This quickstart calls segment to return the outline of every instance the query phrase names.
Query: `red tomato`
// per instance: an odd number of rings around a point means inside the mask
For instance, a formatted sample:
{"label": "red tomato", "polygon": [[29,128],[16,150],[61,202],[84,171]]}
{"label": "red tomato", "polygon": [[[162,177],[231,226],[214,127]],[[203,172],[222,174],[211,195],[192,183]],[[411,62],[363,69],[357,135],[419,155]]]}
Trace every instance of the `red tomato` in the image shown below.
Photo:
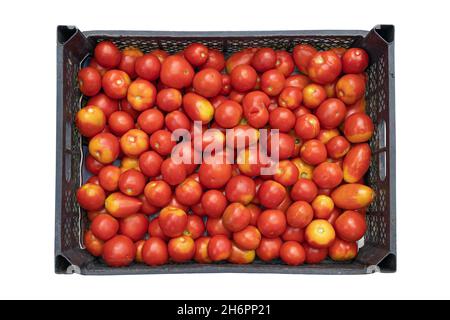
{"label": "red tomato", "polygon": [[90,228],[92,232],[95,237],[101,240],[106,241],[110,239],[116,235],[119,229],[119,222],[115,218],[108,214],[103,213],[96,216],[93,220],[91,224]]}
{"label": "red tomato", "polygon": [[313,172],[313,179],[317,186],[321,188],[327,188],[332,189],[338,186],[342,182],[343,178],[343,173],[341,168],[338,164],[334,163],[327,162],[323,162],[316,167]]}
{"label": "red tomato", "polygon": [[264,238],[264,236],[261,240],[259,247],[256,249],[256,253],[258,257],[262,260],[267,262],[278,258],[279,256],[281,247],[283,242],[280,238]]}
{"label": "red tomato", "polygon": [[129,169],[121,174],[118,183],[119,188],[121,192],[127,195],[132,196],[137,196],[141,194],[144,190],[146,180],[143,174],[139,171],[135,169]]}
{"label": "red tomato", "polygon": [[260,201],[263,206],[270,209],[275,208],[285,199],[287,193],[285,187],[279,183],[275,181],[271,180],[266,180],[268,181],[263,182],[258,191],[258,197]]}
{"label": "red tomato", "polygon": [[172,136],[170,131],[164,130],[157,130],[151,135],[150,140],[150,144],[152,149],[162,156],[165,156],[170,154],[173,148],[176,145],[175,141],[172,141]]}
{"label": "red tomato", "polygon": [[95,69],[91,67],[86,67],[81,69],[78,73],[78,80],[79,88],[82,93],[87,96],[94,96],[99,93],[102,85],[101,78],[102,78],[99,72]]}
{"label": "red tomato", "polygon": [[161,228],[165,235],[171,237],[171,238],[181,236],[187,227],[188,219],[187,215],[185,211],[181,209],[173,207],[165,207],[160,211],[159,218],[159,224]]}
{"label": "red tomato", "polygon": [[161,68],[161,64],[158,58],[153,54],[149,53],[144,55],[137,58],[135,62],[135,70],[138,76],[143,79],[150,81],[154,81],[159,78]]}
{"label": "red tomato", "polygon": [[135,241],[136,253],[135,258],[135,262],[139,263],[143,263],[142,253],[143,247],[145,243],[145,240],[140,240],[136,242]]}
{"label": "red tomato", "polygon": [[332,129],[338,127],[342,122],[345,118],[346,112],[346,107],[344,103],[340,100],[335,98],[329,98],[320,104],[316,111],[316,115],[319,120],[322,127],[326,129]]}
{"label": "red tomato", "polygon": [[218,261],[227,260],[231,254],[232,247],[232,243],[226,236],[222,235],[214,235],[210,240],[208,246],[208,256],[209,256],[211,260],[216,262]]}
{"label": "red tomato", "polygon": [[269,117],[269,123],[272,129],[278,129],[282,132],[288,132],[294,127],[296,120],[295,116],[292,111],[287,108],[279,107],[270,112]]}
{"label": "red tomato", "polygon": [[312,114],[305,114],[299,117],[298,117],[295,123],[295,131],[296,135],[302,139],[307,140],[309,140],[317,137],[320,131],[320,122],[318,118],[314,115]]}
{"label": "red tomato", "polygon": [[145,187],[144,191],[145,197],[150,204],[157,207],[164,207],[168,205],[171,200],[172,192],[170,187],[166,181],[160,180],[156,180],[154,181],[150,181]]}
{"label": "red tomato", "polygon": [[116,191],[118,188],[119,179],[121,174],[121,169],[113,165],[107,165],[100,170],[98,177],[100,186],[105,190],[111,192]]}
{"label": "red tomato", "polygon": [[356,74],[364,72],[367,67],[369,63],[369,57],[367,53],[364,49],[358,48],[349,48],[344,54],[342,58],[342,71],[347,74]]}
{"label": "red tomato", "polygon": [[247,48],[237,52],[236,52],[229,57],[226,62],[226,70],[229,75],[233,70],[233,69],[239,65],[246,64],[250,64],[254,53],[259,49],[255,48]]}
{"label": "red tomato", "polygon": [[368,141],[372,137],[374,130],[374,126],[372,121],[370,117],[363,113],[356,113],[346,118],[344,124],[344,132],[345,136],[350,142],[355,143],[359,143]]}
{"label": "red tomato", "polygon": [[197,215],[188,215],[188,221],[186,229],[184,232],[184,235],[188,236],[195,240],[203,235],[205,231],[205,225],[202,218]]}
{"label": "red tomato", "polygon": [[140,114],[137,120],[137,122],[140,128],[145,132],[150,135],[154,132],[163,128],[164,124],[164,117],[162,113],[157,109],[156,108],[152,108],[144,111]]}
{"label": "red tomato", "polygon": [[324,87],[318,84],[313,83],[305,86],[302,93],[303,93],[303,104],[307,107],[311,109],[317,108],[327,97],[326,91],[325,91]]}
{"label": "red tomato", "polygon": [[210,237],[200,237],[202,238],[198,238],[195,242],[196,251],[194,256],[194,260],[198,263],[205,264],[210,263],[213,261],[209,258],[208,253],[208,247],[210,239]]}
{"label": "red tomato", "polygon": [[86,160],[85,165],[87,170],[94,175],[98,175],[100,171],[104,166],[103,164],[96,160],[95,159],[95,158],[90,155],[89,154],[86,158]]}
{"label": "red tomato", "polygon": [[163,161],[162,157],[157,153],[154,151],[147,151],[143,153],[142,153],[139,158],[139,167],[142,173],[148,177],[155,177],[159,175],[160,173],[160,168]]}
{"label": "red tomato", "polygon": [[170,238],[166,236],[162,230],[159,224],[159,218],[154,218],[156,219],[151,220],[148,227],[148,233],[150,237],[156,237],[162,239],[162,240],[167,242],[169,239]]}
{"label": "red tomato", "polygon": [[296,201],[290,206],[286,212],[286,216],[287,222],[290,226],[297,228],[305,228],[313,219],[314,215],[313,208],[305,201]]}
{"label": "red tomato", "polygon": [[217,189],[225,186],[228,181],[231,177],[232,167],[230,164],[224,163],[220,163],[213,161],[212,163],[208,163],[204,162],[200,165],[198,173],[199,173],[200,183],[205,187],[209,189]]}
{"label": "red tomato", "polygon": [[99,186],[95,184],[90,183],[86,183],[78,189],[76,194],[77,200],[80,206],[85,209],[90,211],[97,210],[101,209],[103,207],[105,199],[105,193],[103,189]]}
{"label": "red tomato", "polygon": [[333,225],[334,228],[335,226],[335,222],[336,220],[339,216],[342,213],[340,209],[335,207],[331,213],[328,219],[327,219],[329,223]]}
{"label": "red tomato", "polygon": [[109,214],[116,218],[123,218],[138,212],[142,206],[142,202],[139,199],[125,195],[119,192],[114,192],[107,197],[105,201],[105,207]]}
{"label": "red tomato", "polygon": [[217,218],[221,217],[227,205],[227,200],[223,192],[216,190],[211,189],[205,192],[202,197],[201,202],[204,209],[208,217]]}
{"label": "red tomato", "polygon": [[196,73],[193,79],[193,87],[196,93],[208,98],[217,96],[221,92],[222,88],[222,77],[220,73],[216,69],[210,68],[206,68]]}
{"label": "red tomato", "polygon": [[301,244],[295,241],[288,241],[284,243],[283,244],[280,249],[280,257],[282,261],[289,265],[295,266],[303,264],[305,262],[306,256],[305,251]]}
{"label": "red tomato", "polygon": [[288,225],[286,228],[285,232],[283,233],[281,237],[282,237],[283,241],[295,241],[300,243],[304,242],[304,229],[299,228],[295,228]]}
{"label": "red tomato", "polygon": [[242,102],[245,117],[250,125],[255,128],[261,128],[265,126],[269,120],[269,113],[267,108],[270,103],[270,99],[264,92],[258,91],[254,91],[245,95],[245,96]]}
{"label": "red tomato", "polygon": [[258,248],[260,244],[261,240],[261,234],[258,229],[254,226],[249,225],[251,226],[248,226],[242,230],[233,234],[233,239],[236,244],[240,249],[245,250],[254,250]]}
{"label": "red tomato", "polygon": [[203,125],[209,123],[213,118],[215,110],[211,103],[205,98],[197,94],[189,92],[183,96],[183,109],[192,121],[201,121]]}
{"label": "red tomato", "polygon": [[257,74],[254,68],[249,65],[244,64],[236,66],[233,70],[230,75],[230,79],[231,85],[234,89],[240,92],[245,92],[250,90],[254,88],[256,84],[257,80]]}
{"label": "red tomato", "polygon": [[113,99],[121,99],[126,97],[131,81],[128,75],[124,72],[120,70],[108,70],[102,78],[102,87],[104,91],[107,96]]}
{"label": "red tomato", "polygon": [[285,78],[283,74],[279,71],[277,69],[273,69],[267,71],[262,74],[261,79],[261,88],[263,92],[270,96],[276,96],[280,94],[284,87],[285,83]]}
{"label": "red tomato", "polygon": [[185,180],[187,175],[186,169],[183,163],[176,163],[172,158],[168,158],[162,162],[161,169],[161,173],[164,180],[168,183],[173,186],[179,184]]}
{"label": "red tomato", "polygon": [[92,137],[104,130],[106,123],[106,119],[105,115],[101,109],[96,106],[88,105],[78,111],[76,115],[76,125],[78,129],[82,135],[88,137]]}
{"label": "red tomato", "polygon": [[167,57],[161,65],[160,78],[163,84],[167,86],[172,88],[179,89],[187,87],[191,85],[194,75],[194,70],[187,60],[183,57],[179,55],[172,55],[174,56]]}
{"label": "red tomato", "polygon": [[273,177],[275,181],[285,186],[290,186],[296,183],[298,179],[299,172],[297,168],[291,161],[287,160],[283,160],[278,163],[276,171]]}
{"label": "red tomato", "polygon": [[321,219],[317,219],[312,221],[306,228],[305,233],[305,239],[311,247],[319,249],[323,248],[327,248],[332,245],[332,244],[335,239],[335,231],[332,225],[326,220]]}
{"label": "red tomato", "polygon": [[91,230],[87,230],[84,235],[83,241],[86,249],[90,254],[96,257],[101,256],[103,252],[103,250],[104,242],[98,238],[93,234]]}
{"label": "red tomato", "polygon": [[225,60],[224,56],[221,51],[220,51],[216,49],[208,49],[208,57],[206,61],[201,67],[201,69],[212,68],[220,72],[224,69],[225,65]]}
{"label": "red tomato", "polygon": [[308,243],[303,243],[303,246],[305,251],[306,257],[305,261],[309,264],[317,264],[325,260],[328,254],[328,249],[324,248],[320,249],[314,248],[307,244]]}
{"label": "red tomato", "polygon": [[130,157],[137,157],[144,152],[148,150],[149,144],[149,140],[148,136],[144,131],[137,129],[131,129],[120,138],[120,146],[124,154]]}
{"label": "red tomato", "polygon": [[261,213],[258,219],[258,228],[262,234],[264,236],[268,238],[275,238],[281,235],[285,231],[286,227],[286,216],[282,211],[278,210],[266,210]]}
{"label": "red tomato", "polygon": [[95,58],[91,58],[88,66],[93,68],[97,70],[100,74],[102,76],[106,73],[107,69],[99,64]]}
{"label": "red tomato", "polygon": [[300,74],[296,74],[287,78],[285,82],[285,87],[294,87],[298,88],[303,91],[303,90],[307,85],[311,83],[311,80],[306,75]]}
{"label": "red tomato", "polygon": [[302,178],[300,178],[294,185],[292,189],[291,190],[291,194],[290,194],[293,200],[297,201],[301,201],[312,202],[312,201],[316,196],[318,191],[316,186],[315,183],[308,179]]}
{"label": "red tomato", "polygon": [[291,109],[295,109],[299,107],[303,99],[303,96],[302,89],[292,86],[286,86],[281,92],[278,98],[278,103],[280,107],[285,107]]}
{"label": "red tomato", "polygon": [[127,266],[132,263],[135,258],[136,252],[136,248],[133,242],[127,237],[123,235],[117,235],[103,244],[104,245],[102,257],[105,262],[108,266],[115,267],[122,267]]}
{"label": "red tomato", "polygon": [[176,238],[171,239],[168,244],[168,250],[170,258],[175,262],[181,263],[186,262],[190,260],[194,257],[195,251],[195,245],[194,241],[191,237],[185,236],[181,236]]}
{"label": "red tomato", "polygon": [[207,232],[210,236],[221,235],[223,235],[227,237],[227,238],[231,238],[231,232],[227,229],[225,228],[223,224],[223,220],[220,218],[212,218],[208,217],[206,224],[206,228]]}
{"label": "red tomato", "polygon": [[288,134],[284,133],[278,133],[278,143],[272,142],[274,135],[271,134],[268,138],[267,144],[268,148],[269,154],[273,156],[278,152],[278,157],[281,161],[287,159],[291,157],[295,149],[295,141],[294,137]]}
{"label": "red tomato", "polygon": [[169,112],[174,111],[180,108],[182,104],[182,95],[180,91],[176,89],[172,88],[167,88],[159,91],[156,98],[156,103],[158,107],[159,108],[164,111]]}
{"label": "red tomato", "polygon": [[139,213],[128,216],[120,221],[120,233],[130,238],[131,240],[136,241],[143,239],[148,229],[148,222],[147,218],[144,214]]}
{"label": "red tomato", "polygon": [[108,124],[109,128],[114,134],[118,136],[122,136],[124,134],[128,131],[134,128],[134,126],[135,126],[133,117],[128,113],[124,111],[116,111],[112,113],[108,119]]}
{"label": "red tomato", "polygon": [[133,108],[126,98],[125,98],[121,100],[120,101],[120,110],[125,112],[129,114],[135,121],[140,113],[138,112],[134,109]]}
{"label": "red tomato", "polygon": [[247,207],[246,207],[240,203],[231,203],[224,211],[222,219],[224,227],[231,232],[237,232],[242,230],[249,225],[251,218],[251,214]]}
{"label": "red tomato", "polygon": [[102,66],[106,68],[113,68],[117,67],[120,63],[122,56],[120,51],[115,44],[110,41],[102,41],[96,45],[94,52],[94,56],[97,62]]}
{"label": "red tomato", "polygon": [[231,178],[227,183],[225,189],[225,194],[229,202],[239,202],[245,205],[249,204],[255,196],[256,192],[256,187],[254,182],[251,178],[242,175],[238,175]]}
{"label": "red tomato", "polygon": [[142,259],[147,265],[154,266],[166,264],[168,261],[169,256],[167,246],[165,242],[159,238],[155,237],[150,237],[145,243],[142,250]]}
{"label": "red tomato", "polygon": [[206,63],[207,60],[209,56],[209,51],[207,47],[202,44],[198,43],[192,43],[185,48],[184,52],[184,56],[189,62],[191,64],[194,66],[200,66]]}
{"label": "red tomato", "polygon": [[262,73],[268,70],[275,68],[277,60],[277,56],[275,51],[271,48],[261,48],[257,50],[253,56],[251,61],[251,65],[255,68],[256,71]]}
{"label": "red tomato", "polygon": [[[220,94],[223,95],[229,95],[231,92],[231,78],[230,76],[226,74],[222,74],[222,88]],[[231,97],[230,98],[231,100]]]}
{"label": "red tomato", "polygon": [[169,57],[169,53],[168,53],[165,51],[160,49],[156,49],[150,52],[150,53],[157,57],[161,64],[162,63],[163,63],[166,58]]}
{"label": "red tomato", "polygon": [[215,114],[215,122],[223,128],[232,128],[238,125],[241,120],[243,111],[240,104],[232,100],[226,100],[220,104],[216,109]]}
{"label": "red tomato", "polygon": [[336,238],[336,239],[333,244],[329,247],[328,252],[329,255],[332,260],[337,261],[348,261],[353,260],[356,256],[358,251],[358,247],[356,242],[349,242]]}
{"label": "red tomato", "polygon": [[119,110],[119,104],[117,100],[109,98],[106,94],[102,93],[100,93],[90,98],[86,104],[87,105],[93,105],[99,107],[104,113],[107,119],[108,120],[111,114],[114,112]]}
{"label": "red tomato", "polygon": [[139,49],[134,47],[129,47],[127,48],[126,48],[122,51],[122,55],[120,63],[118,67],[121,70],[125,72],[133,79],[137,77],[137,74],[135,70],[135,63],[137,58],[143,56],[143,52]]}
{"label": "red tomato", "polygon": [[275,66],[277,70],[281,72],[285,77],[289,77],[292,73],[293,72],[295,67],[294,62],[291,56],[287,51],[281,50],[277,50],[276,52],[276,56],[277,58]]}
{"label": "red tomato", "polygon": [[354,242],[362,238],[366,231],[367,227],[365,219],[363,215],[355,211],[346,211],[340,215],[336,220],[335,224],[336,232],[339,238],[349,242]]}
{"label": "red tomato", "polygon": [[177,200],[182,204],[187,206],[191,206],[199,202],[203,193],[201,184],[195,180],[191,178],[187,178],[175,188],[175,195]]}
{"label": "red tomato", "polygon": [[336,94],[338,98],[348,105],[352,105],[364,97],[366,87],[365,84],[365,80],[360,75],[354,74],[348,74],[341,77],[336,84]]}
{"label": "red tomato", "polygon": [[326,144],[327,152],[329,157],[333,159],[339,159],[343,157],[347,154],[350,149],[350,144],[348,140],[344,137],[339,135],[330,139]]}
{"label": "red tomato", "polygon": [[323,194],[319,194],[312,202],[312,207],[314,211],[314,217],[317,219],[323,219],[328,220],[334,208],[334,203],[332,199],[328,196]]}
{"label": "red tomato", "polygon": [[232,248],[231,253],[227,261],[233,264],[249,264],[253,262],[255,258],[255,250],[244,250],[240,248],[234,243],[232,243]]}
{"label": "red tomato", "polygon": [[316,53],[311,59],[308,66],[308,74],[311,79],[315,82],[321,84],[326,84],[331,83],[337,79],[340,74],[342,70],[342,65],[340,57],[336,55],[333,51],[322,51]]}
{"label": "red tomato", "polygon": [[317,52],[315,48],[310,45],[306,44],[299,44],[294,47],[292,55],[295,63],[297,67],[302,73],[307,74],[308,74],[308,68],[310,61],[312,58]]}
{"label": "red tomato", "polygon": [[165,120],[165,124],[167,128],[168,129],[173,132],[174,131],[178,129],[190,130],[191,124],[189,118],[182,112],[177,110],[171,112],[166,115]]}
{"label": "red tomato", "polygon": [[352,147],[345,157],[343,163],[343,168],[344,180],[349,183],[353,183],[357,182],[362,179],[365,174],[369,168],[370,164],[371,155],[371,151],[370,147],[366,142],[361,144],[357,144]]}
{"label": "red tomato", "polygon": [[316,139],[312,139],[305,142],[301,148],[300,151],[301,158],[308,164],[312,165],[316,165],[326,160],[327,152],[325,145],[323,143]]}

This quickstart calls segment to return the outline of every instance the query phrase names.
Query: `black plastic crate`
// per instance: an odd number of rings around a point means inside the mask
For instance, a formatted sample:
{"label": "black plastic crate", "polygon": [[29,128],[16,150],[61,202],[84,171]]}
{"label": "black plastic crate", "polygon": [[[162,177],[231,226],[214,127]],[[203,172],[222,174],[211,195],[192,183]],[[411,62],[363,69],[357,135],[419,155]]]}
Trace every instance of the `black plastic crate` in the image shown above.
{"label": "black plastic crate", "polygon": [[[143,31],[94,31],[82,32],[75,27],[61,26],[57,28],[57,164],[56,168],[55,273],[77,273],[93,275],[172,273],[206,273],[229,272],[254,273],[347,274],[359,274],[380,272],[395,272],[396,266],[395,133],[394,68],[394,27],[390,25],[378,25],[370,31],[273,31],[251,32],[165,32]],[[96,42],[106,39],[112,41],[122,48],[132,45],[137,46],[145,52],[158,48],[174,53],[182,49],[191,42],[198,41],[229,54],[246,47],[264,46],[291,51],[297,43],[309,43],[320,49],[335,47],[362,47],[370,54],[370,65],[368,69],[367,110],[375,125],[375,133],[370,143],[373,154],[367,178],[368,184],[376,191],[376,198],[367,211],[368,230],[364,238],[364,245],[361,249],[356,260],[350,263],[339,263],[327,261],[317,265],[289,266],[277,262],[263,263],[256,261],[252,265],[214,264],[209,265],[193,264],[170,264],[158,267],[150,267],[143,264],[134,264],[125,268],[109,268],[101,260],[90,255],[85,249],[81,240],[88,221],[76,201],[76,191],[82,181],[84,156],[81,137],[74,124],[74,118],[82,103],[82,97],[77,87],[77,73],[81,65],[92,52]]]}

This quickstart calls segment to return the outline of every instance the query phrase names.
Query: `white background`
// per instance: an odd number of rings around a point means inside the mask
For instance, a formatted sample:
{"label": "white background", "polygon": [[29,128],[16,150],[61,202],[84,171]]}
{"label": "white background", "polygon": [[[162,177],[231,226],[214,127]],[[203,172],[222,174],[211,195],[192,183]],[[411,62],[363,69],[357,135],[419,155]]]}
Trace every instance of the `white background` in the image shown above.
{"label": "white background", "polygon": [[[449,146],[450,108],[449,99],[450,53],[448,27],[448,11],[444,7],[445,1],[371,1],[369,5],[359,1],[262,1],[118,1],[16,1],[0,3],[1,50],[0,58],[0,298],[130,298],[163,299],[250,298],[254,299],[353,298],[450,298],[448,287],[450,280],[449,264],[450,207]],[[361,276],[317,276],[229,274],[97,277],[55,275],[53,271],[56,80],[56,25],[61,24],[77,25],[81,30],[106,29],[178,30],[267,30],[310,29],[369,29],[379,23],[396,24],[396,55],[397,161],[398,272],[394,274],[380,274]]]}

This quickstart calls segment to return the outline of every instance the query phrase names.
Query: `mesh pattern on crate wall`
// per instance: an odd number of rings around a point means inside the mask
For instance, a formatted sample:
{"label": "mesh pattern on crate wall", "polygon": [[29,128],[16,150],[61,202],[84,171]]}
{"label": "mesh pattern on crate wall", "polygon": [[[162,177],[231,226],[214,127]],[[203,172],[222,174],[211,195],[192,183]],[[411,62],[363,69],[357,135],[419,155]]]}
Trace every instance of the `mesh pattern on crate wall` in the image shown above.
{"label": "mesh pattern on crate wall", "polygon": [[[73,62],[66,64],[64,80],[67,87],[64,106],[66,117],[65,130],[71,130],[70,145],[66,140],[65,151],[70,160],[70,173],[67,177],[67,168],[65,168],[67,178],[63,186],[64,212],[62,216],[63,250],[81,246],[80,233],[87,225],[87,218],[85,214],[81,215],[80,209],[77,203],[75,193],[80,184],[80,166],[82,165],[81,138],[74,125],[74,117],[80,106],[81,94],[77,88],[76,77],[81,61],[77,61],[74,57],[68,56],[69,61]],[[97,42],[104,40],[111,40],[122,49],[128,46],[135,46],[146,52],[156,49],[162,49],[172,53],[178,52],[190,43],[197,41],[203,43],[208,46],[223,51],[228,55],[247,47],[264,46],[291,51],[294,46],[299,43],[308,43],[319,49],[324,50],[334,47],[350,47],[358,37],[340,36],[308,36],[290,37],[259,37],[236,39],[204,38],[194,39],[153,38],[137,37],[114,37],[108,38],[98,37],[93,40]],[[376,198],[367,211],[367,220],[368,228],[364,242],[385,248],[387,244],[387,237],[389,218],[388,205],[388,181],[380,179],[379,160],[378,153],[387,152],[386,145],[380,147],[380,133],[377,129],[370,143],[373,155],[368,174],[366,178],[368,183],[376,192]],[[372,63],[367,72],[368,76],[368,84],[366,98],[368,113],[374,121],[375,129],[382,122],[388,120],[387,95],[388,90],[387,77],[387,56],[382,56],[379,60]]]}

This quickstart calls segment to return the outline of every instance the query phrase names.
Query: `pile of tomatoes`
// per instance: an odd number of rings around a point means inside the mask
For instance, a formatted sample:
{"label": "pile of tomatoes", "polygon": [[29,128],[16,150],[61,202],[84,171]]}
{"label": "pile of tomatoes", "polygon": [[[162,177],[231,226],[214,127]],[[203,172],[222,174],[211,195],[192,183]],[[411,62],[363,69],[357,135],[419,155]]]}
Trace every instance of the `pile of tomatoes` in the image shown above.
{"label": "pile of tomatoes", "polygon": [[[77,190],[78,203],[86,210],[91,225],[84,235],[85,248],[94,256],[101,256],[106,264],[113,267],[127,266],[135,261],[151,266],[192,261],[207,263],[222,261],[239,264],[252,263],[256,257],[267,262],[278,259],[289,265],[320,262],[328,257],[336,261],[347,261],[355,258],[358,251],[357,242],[366,232],[365,210],[374,198],[374,191],[364,184],[364,176],[370,166],[371,150],[368,143],[375,127],[365,111],[366,68],[369,62],[368,54],[361,48],[335,48],[321,52],[307,44],[297,44],[291,52],[266,48],[247,48],[233,54],[226,59],[223,53],[199,43],[191,43],[183,51],[170,55],[161,49],[144,54],[139,48],[131,47],[121,50],[109,40],[98,43],[88,66],[81,69],[78,74],[79,88],[88,101],[76,114],[76,124],[80,133],[87,138],[89,154],[85,160],[86,169],[93,175]],[[259,139],[259,129],[279,130],[277,150],[279,158],[274,174],[261,174],[262,162],[251,158],[249,142],[239,149],[232,143],[246,132]],[[200,153],[212,143],[219,141],[225,148],[224,154],[234,147],[235,159],[241,159],[235,164],[204,161],[200,164],[175,162],[170,155],[176,146],[193,154]],[[172,132],[178,129],[192,130],[194,121],[200,121],[204,128],[216,128],[215,133],[203,136],[200,145],[172,140]],[[231,130],[231,135],[224,134],[226,129]]]}

